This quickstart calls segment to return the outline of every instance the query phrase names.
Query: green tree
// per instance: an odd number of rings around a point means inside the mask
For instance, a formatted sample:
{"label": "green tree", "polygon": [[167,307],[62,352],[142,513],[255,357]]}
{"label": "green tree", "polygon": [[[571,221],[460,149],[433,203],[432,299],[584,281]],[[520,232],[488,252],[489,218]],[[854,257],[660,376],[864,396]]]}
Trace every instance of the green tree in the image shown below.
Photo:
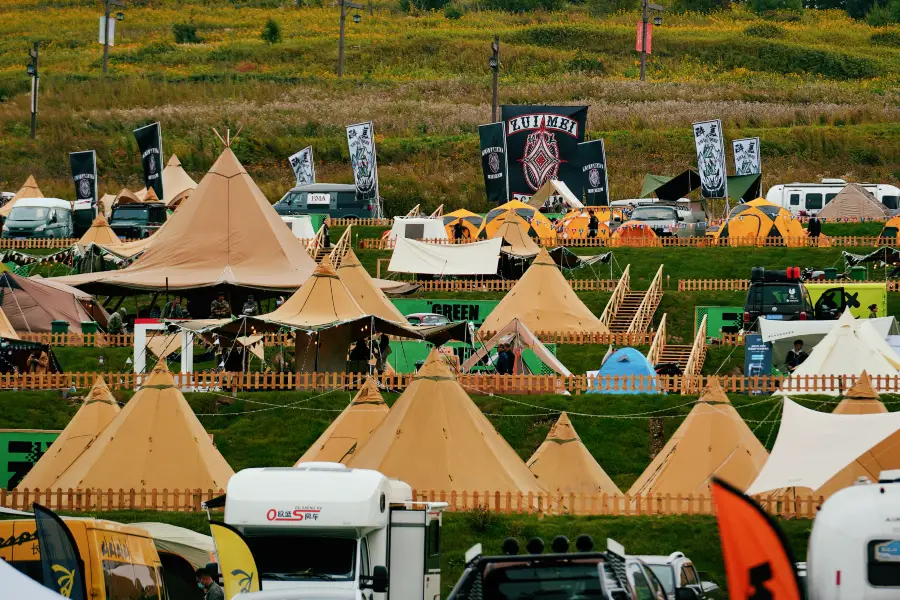
{"label": "green tree", "polygon": [[271,18],[269,18],[266,23],[262,31],[261,36],[262,39],[270,44],[275,44],[280,42],[282,37],[281,28],[278,22]]}
{"label": "green tree", "polygon": [[787,10],[798,11],[802,10],[802,0],[752,0],[752,7],[755,12],[760,15],[774,12]]}

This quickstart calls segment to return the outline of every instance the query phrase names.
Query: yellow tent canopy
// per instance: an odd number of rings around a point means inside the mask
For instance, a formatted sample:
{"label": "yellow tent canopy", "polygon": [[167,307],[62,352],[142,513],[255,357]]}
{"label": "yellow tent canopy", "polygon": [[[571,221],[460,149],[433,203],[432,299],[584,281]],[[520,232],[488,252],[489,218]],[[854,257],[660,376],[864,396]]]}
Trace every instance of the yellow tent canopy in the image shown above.
{"label": "yellow tent canopy", "polygon": [[377,287],[368,272],[361,264],[352,249],[348,249],[336,271],[341,281],[357,303],[366,313],[406,325],[407,321],[404,316],[388,298],[381,289]]}
{"label": "yellow tent canopy", "polygon": [[728,219],[714,235],[715,239],[727,239],[729,245],[762,245],[766,238],[782,238],[788,247],[804,246],[807,244],[806,233],[801,224],[788,210],[760,198],[737,206],[729,214]]}
{"label": "yellow tent canopy", "polygon": [[[102,377],[98,377],[78,410],[66,427],[44,455],[38,461],[21,482],[19,487],[33,489],[38,488],[43,490],[59,488],[57,481],[67,470],[91,445],[120,412],[119,406]],[[109,486],[118,489],[119,484]]]}
{"label": "yellow tent canopy", "polygon": [[497,332],[516,317],[533,332],[545,331],[563,333],[608,333],[609,329],[587,308],[568,283],[556,264],[545,249],[541,249],[538,255],[520,279],[488,316],[478,332]]}
{"label": "yellow tent canopy", "polygon": [[549,219],[538,210],[521,201],[512,200],[493,209],[487,213],[478,235],[479,238],[490,238],[495,237],[497,229],[501,226],[506,213],[513,211],[528,222],[534,230],[537,237],[541,239],[555,239],[555,232]]}
{"label": "yellow tent canopy", "polygon": [[767,451],[731,404],[717,379],[711,379],[693,408],[660,452],[629,490],[628,495],[672,495],[709,494],[709,487],[714,474],[740,490],[746,490],[754,480],[768,457]]}
{"label": "yellow tent canopy", "polygon": [[453,227],[460,220],[468,232],[470,238],[475,239],[478,235],[480,228],[485,218],[480,215],[464,209],[460,209],[443,215],[443,222],[449,239],[454,239]]}
{"label": "yellow tent canopy", "polygon": [[485,492],[537,493],[544,490],[516,453],[494,428],[465,392],[437,350],[433,349],[409,386],[395,403],[386,417],[348,462],[349,467],[378,470],[388,476],[400,479],[418,490]]}
{"label": "yellow tent canopy", "polygon": [[562,412],[556,422],[551,428],[545,440],[527,462],[528,467],[546,489],[554,493],[599,494],[621,495],[621,492],[584,445],[575,430],[566,412]]}
{"label": "yellow tent canopy", "polygon": [[294,466],[298,466],[304,462],[348,462],[358,448],[381,423],[389,412],[389,408],[383,399],[374,378],[368,377],[364,384],[347,407],[331,424],[300,458]]}
{"label": "yellow tent canopy", "polygon": [[887,221],[879,237],[895,239],[900,238],[900,215],[891,218]]}
{"label": "yellow tent canopy", "polygon": [[589,231],[590,211],[593,211],[599,222],[597,238],[603,240],[609,239],[610,233],[609,221],[617,219],[620,223],[623,219],[620,210],[607,207],[585,207],[584,209],[571,211],[562,217],[560,226],[558,226],[558,236],[567,239],[587,239]]}
{"label": "yellow tent canopy", "polygon": [[188,404],[164,363],[160,361],[147,378],[141,388],[83,454],[77,458],[55,484],[60,488],[129,489],[183,490],[188,489],[216,490],[223,489],[234,472],[219,452]]}
{"label": "yellow tent canopy", "polygon": [[24,184],[8,202],[0,208],[0,216],[4,219],[8,217],[13,207],[18,200],[22,198],[42,198],[44,197],[33,176],[31,174]]}

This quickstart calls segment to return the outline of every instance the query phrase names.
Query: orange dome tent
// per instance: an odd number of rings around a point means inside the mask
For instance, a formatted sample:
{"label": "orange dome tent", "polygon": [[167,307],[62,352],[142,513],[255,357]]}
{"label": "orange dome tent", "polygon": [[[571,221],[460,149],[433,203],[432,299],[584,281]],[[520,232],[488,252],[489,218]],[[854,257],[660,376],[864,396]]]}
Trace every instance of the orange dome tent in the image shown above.
{"label": "orange dome tent", "polygon": [[534,208],[523,202],[516,200],[512,200],[493,209],[487,213],[478,235],[481,239],[493,238],[504,221],[504,217],[508,212],[513,211],[525,220],[529,222],[540,239],[552,239],[556,237],[552,224],[547,217]]}
{"label": "orange dome tent", "polygon": [[642,223],[635,223],[627,222],[615,230],[609,240],[609,245],[613,247],[646,247],[659,246],[660,244],[658,237],[651,227]]}

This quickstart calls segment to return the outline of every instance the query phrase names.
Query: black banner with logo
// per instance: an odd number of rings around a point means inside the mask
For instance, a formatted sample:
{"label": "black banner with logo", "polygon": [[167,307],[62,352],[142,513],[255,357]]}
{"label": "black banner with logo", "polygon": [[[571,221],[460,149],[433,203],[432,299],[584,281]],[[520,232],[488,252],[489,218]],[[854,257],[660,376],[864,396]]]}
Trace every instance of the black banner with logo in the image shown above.
{"label": "black banner with logo", "polygon": [[[581,185],[579,189],[584,193],[584,204],[588,206],[608,206],[610,201],[604,141],[602,139],[582,143],[578,145],[579,164],[581,177]],[[579,190],[573,189],[577,194]]]}
{"label": "black banner with logo", "polygon": [[487,198],[488,202],[504,203],[508,201],[508,189],[506,139],[504,133],[504,126],[502,122],[479,125],[480,149],[481,159]]}
{"label": "black banner with logo", "polygon": [[509,198],[529,198],[549,179],[561,180],[572,190],[580,189],[581,183],[578,162],[578,144],[584,141],[587,106],[532,106],[504,105],[501,112],[507,145]]}
{"label": "black banner with logo", "polygon": [[98,201],[97,188],[97,175],[96,154],[94,150],[89,151],[75,152],[69,154],[70,158],[70,165],[76,192],[76,201],[91,200],[93,204]]}
{"label": "black banner with logo", "polygon": [[43,577],[44,586],[71,600],[87,600],[86,587],[84,576],[84,564],[80,558],[76,543],[69,529],[60,517],[50,510],[38,504],[33,504]]}
{"label": "black banner with logo", "polygon": [[161,131],[161,124],[157,122],[137,129],[133,132],[139,148],[144,175],[144,182],[147,189],[152,187],[157,197],[161,200],[163,199],[163,188],[162,169],[163,161]]}

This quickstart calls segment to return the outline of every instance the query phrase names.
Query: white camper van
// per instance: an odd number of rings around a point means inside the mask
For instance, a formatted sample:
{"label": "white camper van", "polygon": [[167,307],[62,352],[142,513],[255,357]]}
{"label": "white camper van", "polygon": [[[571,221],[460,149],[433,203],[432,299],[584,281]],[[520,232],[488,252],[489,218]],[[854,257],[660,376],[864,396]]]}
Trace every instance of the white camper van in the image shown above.
{"label": "white camper van", "polygon": [[[801,210],[813,217],[838,194],[847,184],[846,180],[840,179],[825,178],[819,183],[796,183],[775,185],[769,189],[766,195],[766,200],[791,211],[796,216]],[[862,187],[874,195],[877,200],[890,210],[900,209],[900,188],[892,185],[862,183]]]}
{"label": "white camper van", "polygon": [[865,482],[838,491],[825,502],[816,517],[809,542],[807,562],[807,579],[808,597],[817,600],[871,600],[894,599],[900,597],[900,470],[888,470],[881,473],[878,483]]}
{"label": "white camper van", "polygon": [[297,467],[245,469],[233,476],[228,483],[225,504],[225,521],[243,534],[255,559],[263,591],[240,596],[249,600],[268,598],[295,599],[328,597],[368,600],[434,600],[440,595],[440,567],[439,563],[441,512],[447,503],[413,503],[411,486],[372,470],[351,469],[342,464],[310,462]]}

